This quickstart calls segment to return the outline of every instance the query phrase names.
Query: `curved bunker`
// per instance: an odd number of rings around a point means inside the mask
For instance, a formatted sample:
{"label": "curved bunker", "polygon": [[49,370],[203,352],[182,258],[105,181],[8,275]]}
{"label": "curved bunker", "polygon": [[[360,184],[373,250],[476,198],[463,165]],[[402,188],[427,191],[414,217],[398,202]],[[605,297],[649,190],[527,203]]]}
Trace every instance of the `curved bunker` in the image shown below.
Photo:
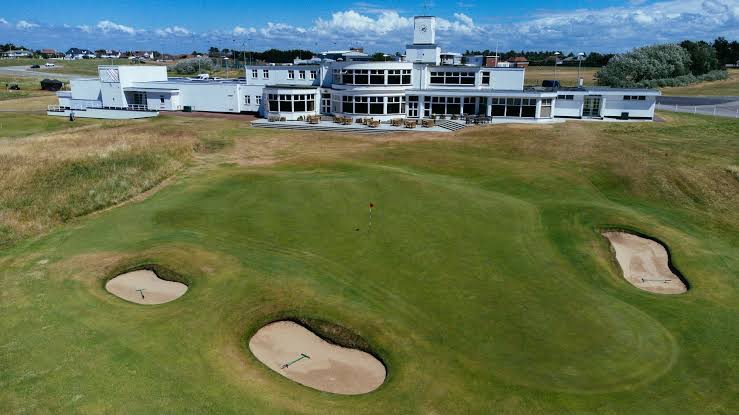
{"label": "curved bunker", "polygon": [[645,291],[662,294],[677,294],[686,292],[687,288],[679,276],[674,274],[669,265],[669,257],[666,248],[656,241],[625,232],[609,231],[602,233],[610,242],[615,252],[616,258],[622,270],[624,278],[633,285]]}
{"label": "curved bunker", "polygon": [[384,382],[386,375],[386,368],[380,361],[370,354],[360,350],[343,347],[327,342],[306,328],[291,321],[278,321],[267,325],[258,330],[249,341],[249,347],[256,358],[271,369],[288,378],[303,385],[319,390],[338,394],[353,395],[367,393],[377,388]]}
{"label": "curved bunker", "polygon": [[112,294],[127,301],[139,304],[163,304],[174,300],[184,295],[188,288],[185,284],[178,282],[165,280],[158,277],[156,273],[150,270],[142,269],[121,274],[110,280],[105,285],[105,289]]}

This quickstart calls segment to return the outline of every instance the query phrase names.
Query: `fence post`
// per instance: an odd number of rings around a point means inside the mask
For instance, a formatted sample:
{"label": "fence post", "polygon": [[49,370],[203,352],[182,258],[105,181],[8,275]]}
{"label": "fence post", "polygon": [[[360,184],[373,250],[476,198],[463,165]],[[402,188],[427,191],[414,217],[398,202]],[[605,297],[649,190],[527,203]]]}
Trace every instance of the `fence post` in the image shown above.
{"label": "fence post", "polygon": [[716,116],[717,107],[715,105],[714,108],[713,115]]}
{"label": "fence post", "polygon": [[694,106],[694,114],[697,114],[697,106]]}
{"label": "fence post", "polygon": [[675,112],[678,112],[678,104],[675,104]]}

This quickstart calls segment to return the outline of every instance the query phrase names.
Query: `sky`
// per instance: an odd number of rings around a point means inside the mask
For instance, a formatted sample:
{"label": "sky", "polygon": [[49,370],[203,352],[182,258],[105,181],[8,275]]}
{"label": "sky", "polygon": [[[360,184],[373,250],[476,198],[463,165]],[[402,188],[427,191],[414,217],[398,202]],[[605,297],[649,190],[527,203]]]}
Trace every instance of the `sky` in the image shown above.
{"label": "sky", "polygon": [[270,48],[324,50],[364,47],[366,51],[392,53],[403,50],[412,39],[413,15],[437,15],[437,41],[444,51],[461,52],[468,50],[541,50],[621,52],[642,45],[687,40],[712,40],[720,35],[731,40],[739,39],[739,0],[545,0],[493,1],[489,0],[379,1],[257,1],[159,0],[74,0],[70,1],[12,0],[0,9],[0,43],[20,44],[33,49],[50,48],[64,51],[71,47],[94,49],[153,50],[175,53],[207,50],[209,46],[234,49],[263,50]]}

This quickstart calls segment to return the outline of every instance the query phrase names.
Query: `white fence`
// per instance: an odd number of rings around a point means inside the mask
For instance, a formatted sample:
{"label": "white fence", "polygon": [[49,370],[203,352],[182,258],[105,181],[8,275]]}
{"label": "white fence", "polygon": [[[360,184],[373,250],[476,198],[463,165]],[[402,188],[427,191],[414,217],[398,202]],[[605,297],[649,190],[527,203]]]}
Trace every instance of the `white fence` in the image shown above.
{"label": "white fence", "polygon": [[694,106],[663,104],[658,103],[656,106],[656,110],[661,110],[675,112],[689,113],[707,115],[724,117],[735,118],[739,118],[739,108],[730,106],[712,105],[704,105]]}

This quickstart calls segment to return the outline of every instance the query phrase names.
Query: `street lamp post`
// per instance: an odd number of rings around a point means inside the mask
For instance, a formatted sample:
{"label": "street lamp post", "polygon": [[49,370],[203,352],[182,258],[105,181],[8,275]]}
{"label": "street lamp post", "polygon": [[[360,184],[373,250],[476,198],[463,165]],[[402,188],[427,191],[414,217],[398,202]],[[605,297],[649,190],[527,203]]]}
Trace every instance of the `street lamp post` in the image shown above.
{"label": "street lamp post", "polygon": [[582,61],[584,58],[585,54],[583,52],[579,52],[577,56],[578,62],[578,87],[581,87],[583,82],[582,83],[581,72],[581,65]]}
{"label": "street lamp post", "polygon": [[558,80],[557,75],[557,66],[560,53],[561,52],[555,52],[554,55],[554,78],[556,82]]}

